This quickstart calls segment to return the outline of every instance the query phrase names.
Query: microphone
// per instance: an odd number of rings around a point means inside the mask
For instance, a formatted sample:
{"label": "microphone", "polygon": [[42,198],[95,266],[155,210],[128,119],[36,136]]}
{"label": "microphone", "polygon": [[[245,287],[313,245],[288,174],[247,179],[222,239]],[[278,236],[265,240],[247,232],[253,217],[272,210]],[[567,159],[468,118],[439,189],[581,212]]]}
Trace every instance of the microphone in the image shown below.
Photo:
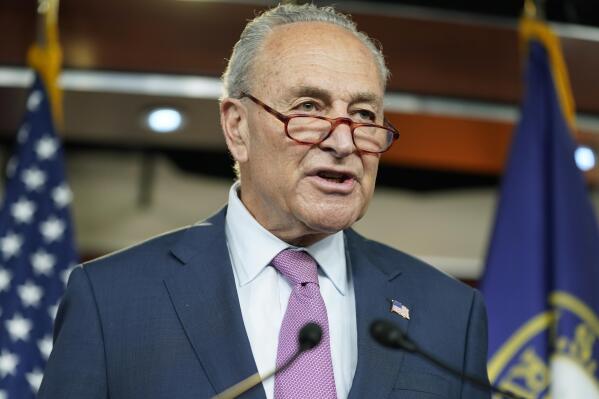
{"label": "microphone", "polygon": [[415,353],[441,368],[446,370],[459,377],[486,389],[499,394],[507,398],[516,399],[526,399],[513,393],[494,386],[484,380],[470,374],[466,374],[435,357],[429,353],[423,350],[407,335],[396,325],[386,320],[375,320],[370,327],[370,335],[380,344],[388,348],[395,349],[401,349],[411,353]]}
{"label": "microphone", "polygon": [[303,326],[299,333],[298,339],[299,341],[299,349],[298,354],[305,351],[310,350],[316,347],[320,342],[322,338],[322,328],[317,324],[312,322],[307,324]]}
{"label": "microphone", "polygon": [[318,324],[311,322],[303,326],[299,332],[298,337],[298,349],[293,356],[288,359],[284,364],[268,373],[262,379],[259,373],[254,374],[213,397],[212,399],[234,399],[260,383],[278,373],[283,371],[293,364],[295,361],[301,354],[318,346],[322,338],[322,329]]}

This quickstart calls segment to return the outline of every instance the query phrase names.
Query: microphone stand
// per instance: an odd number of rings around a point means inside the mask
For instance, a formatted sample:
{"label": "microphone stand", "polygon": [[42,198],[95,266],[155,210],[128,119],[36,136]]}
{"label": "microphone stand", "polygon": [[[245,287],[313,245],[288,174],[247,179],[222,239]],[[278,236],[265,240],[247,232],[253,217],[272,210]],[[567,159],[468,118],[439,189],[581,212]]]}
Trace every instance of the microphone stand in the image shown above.
{"label": "microphone stand", "polygon": [[258,372],[250,376],[215,396],[211,399],[232,399],[237,397],[263,381],[271,377],[277,373],[281,372],[288,368],[304,351],[300,349],[279,368],[271,371],[262,378]]}
{"label": "microphone stand", "polygon": [[380,344],[386,347],[396,349],[402,349],[412,353],[416,353],[437,366],[450,372],[459,377],[486,389],[499,394],[506,398],[517,399],[526,399],[511,392],[498,388],[484,380],[472,375],[464,373],[440,360],[431,354],[423,350],[408,336],[398,327],[394,324],[385,320],[376,320],[371,324],[370,331],[372,337]]}
{"label": "microphone stand", "polygon": [[298,335],[299,347],[295,354],[287,360],[284,364],[268,373],[262,378],[258,372],[250,376],[213,397],[210,399],[234,399],[250,389],[276,374],[283,371],[293,364],[301,354],[315,347],[320,343],[322,336],[322,329],[317,323],[308,323],[303,326]]}

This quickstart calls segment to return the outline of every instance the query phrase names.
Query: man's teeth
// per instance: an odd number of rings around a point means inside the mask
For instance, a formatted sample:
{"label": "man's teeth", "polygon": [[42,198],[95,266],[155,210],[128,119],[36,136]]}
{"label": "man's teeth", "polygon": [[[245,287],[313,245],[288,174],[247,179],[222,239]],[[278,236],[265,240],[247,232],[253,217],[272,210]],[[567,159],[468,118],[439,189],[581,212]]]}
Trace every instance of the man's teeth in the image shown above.
{"label": "man's teeth", "polygon": [[317,175],[322,178],[340,183],[344,182],[348,177],[345,175],[336,173],[326,172],[322,172]]}
{"label": "man's teeth", "polygon": [[334,181],[340,183],[341,183],[346,180],[343,178],[325,178],[328,180]]}

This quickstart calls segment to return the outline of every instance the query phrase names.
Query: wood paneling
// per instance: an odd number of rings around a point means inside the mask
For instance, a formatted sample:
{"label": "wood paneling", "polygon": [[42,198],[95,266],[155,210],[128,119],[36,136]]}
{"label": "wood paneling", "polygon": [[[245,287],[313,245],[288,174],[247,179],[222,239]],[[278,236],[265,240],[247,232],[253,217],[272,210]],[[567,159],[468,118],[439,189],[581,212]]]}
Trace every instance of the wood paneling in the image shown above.
{"label": "wood paneling", "polygon": [[[261,7],[244,4],[163,0],[61,0],[60,25],[65,67],[74,68],[219,76],[224,68],[225,62],[246,21],[254,15]],[[515,20],[504,25],[486,24],[481,20],[456,19],[405,15],[380,15],[353,13],[359,27],[382,43],[392,75],[389,87],[391,91],[512,103],[519,103],[521,89],[521,64]],[[398,144],[382,158],[384,163],[487,174],[500,174],[503,169],[513,127],[510,123],[432,115],[396,114],[390,116],[403,133]],[[578,109],[599,115],[599,80],[595,76],[599,68],[599,42],[566,37],[562,42]],[[34,37],[35,0],[5,0],[0,3],[0,65],[24,65],[26,52]],[[90,98],[69,105],[68,113],[86,114],[76,107],[104,102],[102,118],[110,115],[106,126],[112,126],[121,119],[123,124],[113,132],[132,131],[140,112],[153,99],[131,96],[112,100],[89,92]],[[9,131],[16,127],[22,104],[15,105],[14,89],[3,89],[0,94],[2,129]],[[580,140],[599,148],[599,135],[581,134]],[[126,102],[131,114],[123,115],[111,109],[110,105]],[[71,133],[85,135],[90,116],[83,122]],[[217,125],[210,128],[210,133],[221,140]],[[181,100],[188,107],[190,114],[195,111],[195,104]],[[189,139],[200,146],[216,142]],[[599,182],[596,170],[592,181]],[[125,121],[127,115],[136,120]]]}
{"label": "wood paneling", "polygon": [[383,163],[465,172],[489,174],[501,174],[507,154],[512,132],[512,124],[507,123],[439,116],[412,114],[390,114],[389,118],[395,126],[399,126],[401,137],[383,157]]}
{"label": "wood paneling", "polygon": [[[159,0],[147,0],[142,3],[132,0],[62,0],[60,20],[65,67],[77,68],[195,74],[217,76],[221,74],[230,51],[246,21],[263,8],[245,4]],[[486,24],[473,15],[470,23],[464,17],[458,20],[394,15],[353,14],[360,28],[382,43],[392,74],[390,90],[507,102],[516,102],[520,96],[521,82],[516,20],[503,26]],[[599,80],[594,76],[599,67],[599,42],[569,38],[562,41],[579,110],[599,113]],[[26,49],[33,38],[34,0],[5,0],[0,5],[0,35],[4,43],[0,47],[0,64],[24,64]]]}
{"label": "wood paneling", "polygon": [[[391,149],[383,155],[381,162],[392,165],[478,174],[501,175],[506,163],[515,127],[514,123],[433,115],[392,113],[386,116],[400,129],[401,136]],[[599,148],[599,134],[579,131],[575,135],[577,141],[596,149]],[[587,182],[594,186],[599,186],[599,169],[597,167],[586,173]]]}

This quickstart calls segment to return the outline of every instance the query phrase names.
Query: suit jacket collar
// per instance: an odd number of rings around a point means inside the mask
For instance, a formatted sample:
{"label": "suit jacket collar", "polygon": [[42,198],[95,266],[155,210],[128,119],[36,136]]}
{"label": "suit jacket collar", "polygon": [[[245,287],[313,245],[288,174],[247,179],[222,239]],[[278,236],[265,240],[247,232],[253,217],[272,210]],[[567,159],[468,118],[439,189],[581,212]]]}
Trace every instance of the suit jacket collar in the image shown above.
{"label": "suit jacket collar", "polygon": [[349,396],[350,399],[368,397],[388,397],[392,389],[404,357],[403,351],[394,351],[383,347],[372,339],[370,335],[370,326],[373,321],[379,319],[386,319],[398,325],[404,332],[408,331],[410,321],[390,312],[391,299],[398,299],[397,295],[401,294],[404,301],[409,298],[410,287],[406,284],[401,268],[382,256],[377,257],[368,241],[351,229],[346,232],[347,245],[353,278],[355,294],[358,344],[358,362]]}
{"label": "suit jacket collar", "polygon": [[[224,223],[226,207],[206,221],[189,228],[170,251],[183,264],[165,282],[171,300],[195,353],[215,391],[219,393],[256,372],[256,367],[240,310],[239,301],[225,238]],[[261,383],[247,393],[243,398],[265,399],[265,393]]]}
{"label": "suit jacket collar", "polygon": [[[216,392],[221,392],[232,385],[257,372],[249,341],[242,318],[225,236],[226,206],[213,217],[189,228],[170,251],[182,263],[181,267],[165,281],[169,295],[198,359]],[[398,266],[371,252],[368,241],[350,229],[345,233],[346,241],[347,261],[351,263],[356,302],[356,313],[358,340],[358,363],[349,398],[376,397],[387,397],[392,389],[403,360],[403,351],[391,351],[381,346],[370,337],[370,324],[377,319],[387,319],[397,324],[407,333],[409,321],[390,312],[390,300],[401,294],[401,300],[409,302],[411,289]],[[266,398],[264,390],[261,384],[246,394],[245,398]]]}

